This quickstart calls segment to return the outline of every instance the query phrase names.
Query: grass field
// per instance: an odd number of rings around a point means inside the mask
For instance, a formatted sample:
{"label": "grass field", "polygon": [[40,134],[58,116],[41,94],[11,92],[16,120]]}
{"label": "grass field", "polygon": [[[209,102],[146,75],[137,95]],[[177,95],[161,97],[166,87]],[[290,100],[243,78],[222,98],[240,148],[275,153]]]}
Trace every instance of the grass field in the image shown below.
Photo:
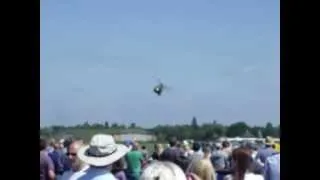
{"label": "grass field", "polygon": [[140,142],[140,145],[143,146],[143,145],[147,147],[145,148],[149,151],[147,152],[153,152],[154,150],[154,144],[156,143],[148,142]]}

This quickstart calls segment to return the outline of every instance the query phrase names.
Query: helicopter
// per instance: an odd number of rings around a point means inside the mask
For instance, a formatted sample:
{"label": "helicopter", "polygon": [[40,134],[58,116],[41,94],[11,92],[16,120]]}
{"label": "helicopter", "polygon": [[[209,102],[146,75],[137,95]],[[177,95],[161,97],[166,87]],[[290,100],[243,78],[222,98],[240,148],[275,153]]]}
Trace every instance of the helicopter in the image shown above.
{"label": "helicopter", "polygon": [[159,96],[161,96],[164,90],[169,88],[160,81],[159,82],[153,89],[153,92]]}

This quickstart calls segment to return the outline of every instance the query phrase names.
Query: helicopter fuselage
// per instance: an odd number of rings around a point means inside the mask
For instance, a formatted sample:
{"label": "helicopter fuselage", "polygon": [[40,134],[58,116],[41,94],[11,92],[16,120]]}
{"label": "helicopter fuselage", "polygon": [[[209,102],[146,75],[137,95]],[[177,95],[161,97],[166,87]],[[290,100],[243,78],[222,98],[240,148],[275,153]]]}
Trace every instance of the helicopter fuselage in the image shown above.
{"label": "helicopter fuselage", "polygon": [[154,94],[155,92],[159,97],[161,95],[164,87],[164,86],[162,83],[154,87],[153,92],[154,90]]}

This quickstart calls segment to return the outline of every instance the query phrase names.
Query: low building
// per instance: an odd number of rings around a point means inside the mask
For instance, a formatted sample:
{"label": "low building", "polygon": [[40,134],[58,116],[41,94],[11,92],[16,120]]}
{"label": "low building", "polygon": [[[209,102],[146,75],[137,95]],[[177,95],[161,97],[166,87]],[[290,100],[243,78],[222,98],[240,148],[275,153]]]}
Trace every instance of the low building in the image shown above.
{"label": "low building", "polygon": [[151,133],[147,132],[148,131],[138,130],[133,131],[131,130],[125,130],[127,131],[122,131],[122,132],[118,134],[114,134],[114,137],[116,141],[121,141],[132,140],[145,142],[148,141],[155,141],[157,140],[156,136]]}

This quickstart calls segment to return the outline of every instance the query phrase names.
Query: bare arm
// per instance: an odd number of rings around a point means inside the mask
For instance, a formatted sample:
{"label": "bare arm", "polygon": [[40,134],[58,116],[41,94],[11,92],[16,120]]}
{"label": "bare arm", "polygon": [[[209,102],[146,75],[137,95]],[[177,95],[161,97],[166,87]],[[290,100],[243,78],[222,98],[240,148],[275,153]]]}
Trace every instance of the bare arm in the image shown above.
{"label": "bare arm", "polygon": [[53,180],[55,179],[55,176],[54,165],[52,160],[49,156],[47,159],[48,173],[50,179]]}
{"label": "bare arm", "polygon": [[55,174],[53,170],[49,170],[48,174],[50,179],[53,180],[55,179]]}

